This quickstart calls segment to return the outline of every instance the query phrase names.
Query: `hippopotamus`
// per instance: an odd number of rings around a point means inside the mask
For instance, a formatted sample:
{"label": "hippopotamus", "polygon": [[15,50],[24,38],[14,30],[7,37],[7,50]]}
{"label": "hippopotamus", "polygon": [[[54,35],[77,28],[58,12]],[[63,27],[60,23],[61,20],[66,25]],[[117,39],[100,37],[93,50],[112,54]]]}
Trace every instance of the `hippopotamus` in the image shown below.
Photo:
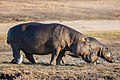
{"label": "hippopotamus", "polygon": [[33,55],[43,55],[52,54],[50,62],[51,65],[53,63],[55,65],[61,63],[59,61],[58,55],[62,53],[63,55],[65,52],[66,51],[70,51],[75,55],[79,56],[82,53],[87,54],[91,54],[92,52],[91,48],[89,44],[89,40],[86,36],[79,32],[65,25],[60,24],[56,23],[45,24],[43,23],[34,22],[30,22],[28,23],[24,23],[16,25],[9,29],[7,36],[7,43],[10,44],[13,52],[13,60],[10,62],[17,64],[23,63],[22,62],[22,58],[23,60],[22,54],[21,56],[20,51],[21,49],[24,53],[27,59],[32,63],[36,63],[33,57]]}
{"label": "hippopotamus", "polygon": [[[92,37],[86,37],[89,39],[90,45],[92,49],[93,52],[92,53],[87,55],[85,54],[80,54],[84,57],[82,57],[86,62],[91,63],[95,63],[96,65],[96,61],[98,60],[98,57],[105,59],[107,62],[111,63],[115,62],[115,58],[113,58],[113,55],[110,49],[106,46],[100,42],[96,39]],[[77,57],[70,53],[66,55],[68,55],[72,56],[73,57]],[[63,61],[61,62],[64,63],[63,57],[59,58]],[[64,57],[66,56],[64,55],[63,55]]]}
{"label": "hippopotamus", "polygon": [[88,37],[90,41],[91,48],[93,49],[94,52],[95,50],[94,54],[95,52],[97,56],[104,59],[108,62],[111,63],[115,62],[115,58],[113,58],[113,54],[111,50],[105,45],[100,42],[96,39],[92,37]]}

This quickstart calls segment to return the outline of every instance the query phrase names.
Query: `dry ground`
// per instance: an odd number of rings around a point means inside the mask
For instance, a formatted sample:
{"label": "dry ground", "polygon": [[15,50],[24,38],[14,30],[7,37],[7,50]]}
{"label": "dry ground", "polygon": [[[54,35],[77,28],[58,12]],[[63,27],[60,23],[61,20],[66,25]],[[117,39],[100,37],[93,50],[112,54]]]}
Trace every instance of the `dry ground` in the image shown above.
{"label": "dry ground", "polygon": [[[68,0],[17,0],[0,0],[0,79],[5,79],[14,80],[12,79],[21,80],[63,80],[61,79],[70,80],[120,80],[120,0]],[[91,64],[87,64],[82,60],[79,58],[73,58],[67,55],[64,59],[66,63],[65,65],[59,66],[55,66],[49,65],[50,57],[52,55],[38,56],[34,56],[37,63],[38,64],[30,64],[28,60],[24,57],[24,59],[23,63],[19,65],[15,64],[11,64],[10,61],[13,59],[11,50],[12,51],[10,47],[6,42],[6,35],[9,28],[17,24],[22,23],[28,21],[36,21],[40,22],[49,23],[55,22],[64,24],[71,27],[72,28],[77,30],[88,36],[92,36],[96,38],[111,49],[116,59],[116,63],[108,63],[102,59],[98,60],[97,65]]]}
{"label": "dry ground", "polygon": [[34,0],[36,1],[32,0],[0,0],[0,22],[8,22],[25,21],[32,21],[30,20],[36,21],[53,20],[87,20],[101,20],[105,19],[110,20],[120,20],[120,0]]}

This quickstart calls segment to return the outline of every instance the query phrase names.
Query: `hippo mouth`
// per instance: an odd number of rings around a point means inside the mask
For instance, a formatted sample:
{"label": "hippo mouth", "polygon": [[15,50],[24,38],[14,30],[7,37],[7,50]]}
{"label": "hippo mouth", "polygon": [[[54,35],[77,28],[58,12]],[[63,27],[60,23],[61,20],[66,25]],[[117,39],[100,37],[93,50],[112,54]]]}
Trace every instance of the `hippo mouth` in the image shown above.
{"label": "hippo mouth", "polygon": [[115,61],[116,60],[106,59],[105,60],[110,63],[114,63]]}
{"label": "hippo mouth", "polygon": [[112,63],[116,62],[115,61],[115,59],[111,57],[108,57],[104,58],[107,62]]}

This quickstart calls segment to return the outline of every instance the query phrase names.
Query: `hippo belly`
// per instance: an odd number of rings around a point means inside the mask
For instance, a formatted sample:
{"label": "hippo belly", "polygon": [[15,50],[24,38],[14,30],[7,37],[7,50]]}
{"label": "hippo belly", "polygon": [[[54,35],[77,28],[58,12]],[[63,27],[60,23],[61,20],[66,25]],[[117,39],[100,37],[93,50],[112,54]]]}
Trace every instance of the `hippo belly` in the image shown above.
{"label": "hippo belly", "polygon": [[[21,48],[21,50],[25,51],[25,52],[31,53],[31,54],[44,55],[51,53],[54,50],[53,46],[50,43],[52,43],[52,42],[50,42],[50,40],[46,41],[44,40],[44,41],[42,39],[39,38],[39,39],[34,38],[34,39],[29,39],[33,37],[27,38],[26,36],[25,39],[23,41],[21,41],[21,43],[20,43],[20,48]],[[27,38],[27,39],[26,38]]]}

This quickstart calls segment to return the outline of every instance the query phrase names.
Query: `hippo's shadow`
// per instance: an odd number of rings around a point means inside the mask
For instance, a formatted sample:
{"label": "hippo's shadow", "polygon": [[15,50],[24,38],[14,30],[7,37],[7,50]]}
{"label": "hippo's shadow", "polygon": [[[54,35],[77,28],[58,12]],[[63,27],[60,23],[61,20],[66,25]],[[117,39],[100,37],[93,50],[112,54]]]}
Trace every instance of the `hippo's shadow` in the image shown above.
{"label": "hippo's shadow", "polygon": [[[22,62],[22,64],[29,65],[36,65],[49,66],[53,66],[49,64],[50,63],[42,62],[33,64],[29,62]],[[1,63],[4,64],[15,64],[7,61],[5,61]]]}
{"label": "hippo's shadow", "polygon": [[51,64],[44,62],[40,62],[42,63],[36,63],[36,64],[44,66],[53,66]]}
{"label": "hippo's shadow", "polygon": [[77,64],[63,64],[60,66],[77,66]]}
{"label": "hippo's shadow", "polygon": [[3,62],[1,63],[3,64],[13,64],[11,62],[5,61]]}
{"label": "hippo's shadow", "polygon": [[[32,64],[29,62],[23,62],[23,64],[30,65],[36,65],[49,66],[55,66],[46,62],[41,62],[33,64]],[[77,64],[62,64],[60,65],[55,65],[58,66],[77,66]]]}
{"label": "hippo's shadow", "polygon": [[49,63],[43,62],[33,64],[29,62],[22,62],[23,64],[30,65],[38,65],[47,66],[51,66]]}
{"label": "hippo's shadow", "polygon": [[[33,64],[29,62],[22,62],[23,64],[28,65],[36,65],[49,66],[55,66],[46,62],[40,62]],[[70,64],[64,63],[66,64],[56,65],[59,66],[75,66],[88,65],[93,65],[95,64],[90,63],[86,63],[76,64]],[[6,64],[13,64],[15,63],[7,62],[9,61],[5,61],[1,63]],[[97,63],[96,65],[99,64],[101,63]]]}

